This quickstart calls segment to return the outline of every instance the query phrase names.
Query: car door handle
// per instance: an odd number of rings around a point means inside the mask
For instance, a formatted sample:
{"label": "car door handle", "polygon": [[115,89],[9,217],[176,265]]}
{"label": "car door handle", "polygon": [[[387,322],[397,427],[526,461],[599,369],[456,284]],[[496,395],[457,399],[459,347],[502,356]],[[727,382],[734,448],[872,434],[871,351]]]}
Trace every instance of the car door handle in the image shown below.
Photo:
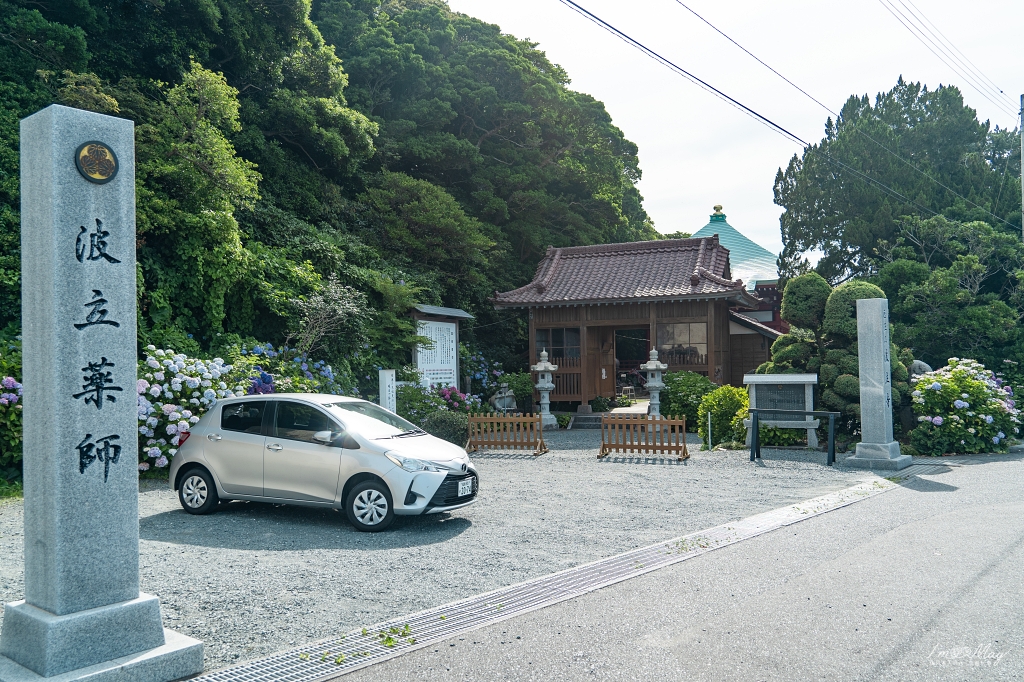
{"label": "car door handle", "polygon": [[265,447],[269,450],[274,451],[279,451],[283,449],[283,446],[275,443],[276,444],[269,444]]}
{"label": "car door handle", "polygon": [[222,439],[222,437],[218,434],[212,433],[207,436],[209,440],[214,441],[218,441]]}

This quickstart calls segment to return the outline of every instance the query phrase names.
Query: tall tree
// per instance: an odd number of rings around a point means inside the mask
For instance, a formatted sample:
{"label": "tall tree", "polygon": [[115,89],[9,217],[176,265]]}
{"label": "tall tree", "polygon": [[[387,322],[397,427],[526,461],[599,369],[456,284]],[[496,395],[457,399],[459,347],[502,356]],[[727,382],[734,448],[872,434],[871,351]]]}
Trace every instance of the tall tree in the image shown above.
{"label": "tall tree", "polygon": [[793,157],[785,171],[780,169],[775,180],[775,202],[785,209],[780,221],[784,248],[780,263],[783,276],[800,272],[803,252],[816,249],[824,254],[815,269],[833,283],[869,272],[879,242],[894,243],[900,232],[900,220],[906,216],[930,217],[937,214],[961,221],[985,220],[1000,230],[1020,234],[1021,216],[1020,193],[1012,190],[1020,181],[1020,131],[1008,131],[977,120],[976,112],[965,104],[958,88],[944,85],[934,90],[900,79],[894,89],[876,96],[873,106],[868,96],[850,96],[836,121],[827,120],[824,138]]}

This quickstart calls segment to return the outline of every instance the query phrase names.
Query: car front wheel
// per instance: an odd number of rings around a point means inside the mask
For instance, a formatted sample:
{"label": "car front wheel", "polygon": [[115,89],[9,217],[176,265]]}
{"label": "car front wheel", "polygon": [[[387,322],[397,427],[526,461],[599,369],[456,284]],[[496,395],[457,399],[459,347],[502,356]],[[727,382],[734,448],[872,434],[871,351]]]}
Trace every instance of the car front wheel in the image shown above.
{"label": "car front wheel", "polygon": [[218,504],[218,496],[211,475],[200,469],[192,469],[185,473],[179,486],[179,500],[184,510],[188,513],[197,515],[208,514],[215,510]]}
{"label": "car front wheel", "polygon": [[349,494],[346,501],[346,514],[351,524],[358,530],[364,532],[376,532],[384,530],[391,524],[394,518],[393,504],[390,492],[387,486],[377,481],[365,481],[356,485]]}

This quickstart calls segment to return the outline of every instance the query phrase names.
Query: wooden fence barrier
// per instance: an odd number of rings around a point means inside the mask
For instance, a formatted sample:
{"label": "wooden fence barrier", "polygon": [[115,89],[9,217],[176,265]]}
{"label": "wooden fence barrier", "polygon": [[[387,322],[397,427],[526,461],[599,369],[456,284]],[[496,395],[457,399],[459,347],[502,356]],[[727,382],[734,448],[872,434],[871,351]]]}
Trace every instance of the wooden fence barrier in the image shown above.
{"label": "wooden fence barrier", "polygon": [[628,414],[605,414],[601,420],[602,444],[598,458],[603,457],[612,452],[650,454],[656,453],[674,455],[681,461],[689,458],[686,440],[686,422],[685,415],[680,418]]}
{"label": "wooden fence barrier", "polygon": [[548,451],[543,438],[541,415],[528,414],[530,415],[470,414],[469,419],[469,440],[466,447],[467,452],[473,452],[483,448],[497,450],[533,449],[533,455],[541,455]]}

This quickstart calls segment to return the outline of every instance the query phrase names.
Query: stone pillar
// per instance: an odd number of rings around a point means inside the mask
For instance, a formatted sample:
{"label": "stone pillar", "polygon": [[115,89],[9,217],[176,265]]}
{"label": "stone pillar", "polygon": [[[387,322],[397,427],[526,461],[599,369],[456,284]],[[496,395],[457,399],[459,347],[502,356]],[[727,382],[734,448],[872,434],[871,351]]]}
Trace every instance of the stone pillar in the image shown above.
{"label": "stone pillar", "polygon": [[912,462],[912,456],[901,454],[899,444],[893,440],[888,299],[857,299],[857,311],[861,422],[862,441],[856,445],[855,454],[845,460],[847,465],[860,468],[896,470],[909,466]]}
{"label": "stone pillar", "polygon": [[660,393],[665,387],[662,377],[663,372],[668,369],[668,365],[658,361],[658,354],[656,349],[652,348],[649,355],[649,360],[646,364],[641,365],[639,369],[647,373],[647,382],[646,387],[650,395],[650,400],[649,415],[654,416],[660,416]]}
{"label": "stone pillar", "polygon": [[0,682],[64,675],[61,679],[168,681],[203,671],[202,642],[163,629],[158,598],[139,592],[136,369],[137,365],[134,130],[132,121],[53,105],[21,121],[21,230],[24,412],[24,484],[25,600],[6,604],[0,641]]}
{"label": "stone pillar", "polygon": [[542,429],[557,429],[558,425],[556,417],[550,413],[550,393],[555,387],[552,381],[552,373],[559,368],[549,362],[546,350],[540,352],[540,363],[531,366],[531,370],[538,373],[538,381],[536,388],[540,394],[540,409]]}
{"label": "stone pillar", "polygon": [[392,412],[397,412],[396,374],[396,370],[379,370],[379,402],[380,406]]}

